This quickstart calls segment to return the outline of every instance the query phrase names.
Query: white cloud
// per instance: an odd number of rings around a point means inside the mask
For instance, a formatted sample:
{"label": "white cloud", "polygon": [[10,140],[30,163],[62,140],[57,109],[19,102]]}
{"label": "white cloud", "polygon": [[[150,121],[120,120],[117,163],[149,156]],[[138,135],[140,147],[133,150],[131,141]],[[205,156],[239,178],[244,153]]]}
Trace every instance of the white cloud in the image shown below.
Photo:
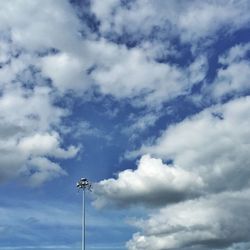
{"label": "white cloud", "polygon": [[[49,85],[44,78],[43,72],[38,72],[41,65],[41,58],[36,52],[44,53],[49,49],[54,48],[60,51],[66,51],[63,58],[57,62],[59,69],[64,73],[68,67],[73,73],[81,71],[76,59],[72,60],[66,56],[76,53],[80,38],[78,31],[85,28],[76,15],[71,5],[66,1],[28,1],[15,0],[11,2],[5,2],[1,5],[0,16],[0,29],[1,33],[0,42],[0,79],[0,111],[1,115],[0,130],[1,137],[0,142],[0,168],[1,182],[14,178],[26,177],[26,182],[34,186],[67,173],[55,162],[57,158],[63,159],[73,157],[77,154],[78,148],[74,146],[65,147],[59,132],[62,118],[69,114],[67,108],[61,108],[55,104],[57,97],[54,88]],[[67,79],[65,74],[59,75],[54,64],[47,62],[54,73],[53,86],[61,85],[57,88],[63,93]],[[79,75],[78,74],[75,78],[71,78],[77,87]],[[53,161],[49,157],[53,157]]]}
{"label": "white cloud", "polygon": [[2,64],[7,63],[11,56],[12,51],[13,53],[13,49],[12,47],[6,39],[0,38],[0,63]]}
{"label": "white cloud", "polygon": [[[230,32],[249,24],[249,1],[204,1],[200,0],[188,1],[130,1],[126,7],[119,1],[109,0],[101,1],[91,0],[91,9],[100,22],[100,34],[90,34],[88,28],[77,16],[69,1],[63,0],[50,1],[14,0],[1,2],[0,17],[0,182],[16,178],[25,178],[30,185],[36,186],[59,176],[66,175],[66,171],[55,161],[62,159],[73,157],[79,152],[77,147],[64,145],[62,135],[60,135],[62,118],[68,114],[68,110],[59,107],[54,96],[61,98],[69,91],[82,96],[93,88],[103,95],[111,95],[118,100],[125,100],[134,106],[147,107],[147,115],[140,119],[131,127],[133,131],[144,128],[155,123],[161,112],[153,114],[155,110],[161,110],[162,104],[176,97],[189,94],[192,87],[197,83],[204,80],[207,72],[207,56],[196,55],[197,51],[191,51],[196,58],[191,58],[185,68],[177,64],[167,62],[170,56],[176,59],[181,54],[178,47],[171,43],[173,38],[180,38],[181,43],[190,43],[193,49],[202,44],[209,44],[220,30]],[[154,144],[142,147],[139,154],[144,155],[135,170],[126,170],[120,173],[117,178],[104,180],[97,184],[95,206],[102,206],[110,202],[122,206],[138,203],[153,207],[168,204],[169,206],[159,210],[147,220],[135,223],[142,229],[128,244],[130,249],[166,249],[203,244],[209,246],[219,245],[224,246],[240,241],[249,241],[249,191],[235,192],[249,187],[249,122],[250,98],[242,98],[223,105],[217,105],[166,129]],[[227,95],[240,94],[249,89],[249,64],[246,59],[249,48],[249,44],[235,46],[218,60],[223,65],[210,89],[213,97],[219,99]],[[76,225],[69,216],[59,210],[52,210],[52,217],[39,214],[35,215],[39,220],[58,225],[56,214],[67,218],[66,223]],[[133,42],[138,42],[138,46],[132,48],[109,41],[125,34]],[[102,136],[100,131],[83,122],[78,125],[83,134]],[[170,166],[155,157],[174,161]],[[16,218],[20,221],[23,217],[19,213]],[[51,79],[51,83],[46,81],[47,77]],[[223,192],[233,189],[232,193]],[[207,196],[197,199],[205,193]],[[235,216],[239,210],[241,216]],[[177,205],[170,204],[178,201]],[[152,157],[145,154],[152,153]]]}
{"label": "white cloud", "polygon": [[223,55],[222,54],[219,58],[219,62],[223,64],[224,65],[228,65],[232,63],[240,61],[246,57],[247,52],[249,52],[250,50],[250,43],[245,43],[247,44],[240,44],[236,45],[233,47]]}
{"label": "white cloud", "polygon": [[0,87],[1,89],[10,87],[8,86],[11,82],[15,81],[16,77],[20,74],[27,68],[34,63],[32,56],[28,55],[23,55],[17,58],[16,58],[12,55],[3,52],[3,57],[6,57],[5,61],[3,61],[3,65],[0,69],[0,78],[1,76]]}
{"label": "white cloud", "polygon": [[242,45],[237,45],[233,47],[226,53],[219,58],[219,61],[224,67],[219,69],[215,80],[211,86],[209,86],[207,91],[212,91],[212,96],[216,99],[220,99],[228,95],[236,95],[242,94],[250,90],[250,81],[249,83],[250,75],[250,64],[247,58],[246,59],[247,55],[250,51],[250,44],[249,43]]}
{"label": "white cloud", "polygon": [[[241,27],[249,23],[249,17],[248,12],[249,6],[249,2],[244,0],[240,1],[203,1],[199,0],[191,1],[159,1],[161,0],[152,1],[142,0],[134,1],[126,6],[117,4],[118,1],[110,1],[102,8],[98,0],[92,1],[92,10],[93,12],[101,22],[101,31],[105,34],[112,33],[116,33],[120,35],[125,32],[130,35],[140,38],[140,36],[148,36],[157,27],[167,32],[168,36],[178,35],[186,42],[196,41],[202,38],[211,37],[212,39],[213,34],[225,27],[227,31],[231,31]],[[101,11],[103,9],[106,11]]]}
{"label": "white cloud", "polygon": [[157,120],[157,119],[163,114],[158,111],[155,110],[151,112],[147,112],[141,115],[131,115],[128,120],[129,120],[132,125],[127,127],[123,128],[122,132],[126,134],[127,135],[131,135],[130,140],[134,140],[135,139],[148,128],[154,126]]}
{"label": "white cloud", "polygon": [[[2,23],[0,28],[5,31],[7,26],[8,33],[13,45],[29,52],[36,50],[44,51],[52,47],[61,51],[54,55],[49,55],[39,59],[34,55],[23,63],[19,60],[21,68],[28,64],[40,67],[44,76],[51,78],[53,85],[62,93],[71,89],[77,94],[82,94],[95,84],[102,94],[111,94],[117,98],[130,98],[135,105],[158,105],[180,95],[189,93],[190,88],[197,82],[203,80],[206,73],[206,59],[202,57],[198,58],[185,70],[169,64],[158,63],[154,60],[156,52],[150,54],[144,45],[131,49],[100,39],[95,41],[94,36],[89,40],[82,41],[77,32],[88,28],[79,20],[70,4],[65,1],[43,1],[39,6],[33,1],[26,0],[25,4],[21,1],[15,0],[16,4],[5,3],[2,7]],[[228,22],[233,25],[230,20],[240,15],[243,23],[248,22],[243,7],[248,4],[242,0],[238,5],[239,9],[235,8],[234,1],[227,4],[216,4],[212,1],[208,2],[200,1],[193,1],[188,4],[183,1],[178,3],[174,1],[162,2],[137,1],[126,7],[119,5],[119,1],[108,1],[104,3],[97,1],[92,1],[91,6],[92,10],[101,21],[101,30],[108,30],[110,26],[119,33],[132,29],[131,33],[138,33],[139,27],[142,33],[149,34],[154,27],[169,27],[169,23],[175,28],[183,33],[188,33],[190,37],[195,38],[194,30],[199,34],[206,34]],[[9,82],[21,69],[7,69],[15,63],[11,63],[8,67],[1,70],[3,76],[9,75]],[[153,47],[158,47],[162,54],[167,48],[162,49],[162,42],[158,41]],[[227,9],[226,14],[221,15],[222,7]],[[29,23],[32,16],[36,22]],[[86,72],[91,68],[93,69],[90,75]],[[129,25],[124,26],[127,19],[129,20]],[[177,16],[173,13],[178,12],[183,13]],[[142,30],[143,26],[150,30]],[[215,26],[213,20],[217,20]],[[144,23],[142,28],[140,23]]]}
{"label": "white cloud", "polygon": [[[121,1],[116,1],[112,0],[104,3],[100,3],[100,1],[94,0],[91,4],[91,8],[96,17],[101,21],[100,28],[103,33],[115,32],[119,34],[129,31],[129,33],[133,32],[137,32],[139,25],[144,33],[148,28],[151,28],[152,17],[155,13],[149,1],[135,1],[131,4],[129,9],[121,7]],[[158,22],[157,15],[155,17]],[[124,25],[126,21],[127,25]],[[141,24],[145,24],[142,26]],[[149,19],[149,21],[146,20]]]}
{"label": "white cloud", "polygon": [[[144,45],[133,49],[129,49],[125,46],[115,44],[104,39],[97,39],[93,36],[83,39],[77,33],[81,30],[88,30],[85,26],[77,17],[72,7],[65,1],[43,1],[39,6],[35,3],[27,0],[25,4],[23,2],[16,0],[16,4],[13,9],[9,3],[5,3],[1,10],[3,13],[1,29],[7,33],[14,47],[17,47],[21,53],[20,58],[14,60],[8,65],[1,69],[0,74],[6,78],[5,82],[11,82],[14,76],[22,71],[30,65],[33,65],[40,69],[43,77],[48,77],[52,80],[52,84],[62,95],[68,91],[73,91],[77,95],[82,95],[92,87],[97,86],[100,92],[105,95],[110,94],[119,99],[124,99],[129,98],[134,105],[145,105],[152,106],[159,105],[177,96],[188,93],[193,84],[203,79],[206,72],[205,62],[205,58],[197,60],[186,69],[182,69],[174,65],[159,63],[155,61],[156,54],[160,52],[151,52]],[[93,2],[92,6],[97,14],[111,17],[110,6],[118,3],[114,1],[104,2],[106,3]],[[49,54],[41,58],[32,52],[37,51],[45,51],[51,48],[56,48],[59,52],[55,54]],[[148,10],[142,9],[143,15],[147,16]],[[163,51],[165,47],[154,45]],[[137,12],[132,19],[136,22]],[[29,23],[32,17],[36,22]],[[23,56],[25,50],[27,54]],[[151,13],[155,15],[155,11]]]}
{"label": "white cloud", "polygon": [[220,2],[214,1],[193,1],[192,4],[188,5],[183,4],[182,9],[182,13],[177,20],[177,27],[179,27],[180,31],[185,33],[182,36],[184,40],[188,41],[209,36],[211,37],[213,34],[223,28],[230,30],[228,31],[234,30],[250,22],[249,16],[247,14],[247,9],[249,6],[249,1],[221,1]]}
{"label": "white cloud", "polygon": [[[175,65],[159,63],[145,54],[143,48],[135,48],[129,49],[125,46],[110,43],[104,40],[97,42],[89,45],[89,49],[96,52],[96,59],[95,68],[91,74],[91,77],[99,88],[100,92],[106,95],[110,94],[119,99],[129,98],[134,105],[144,105],[152,107],[157,106],[177,96],[188,93],[193,85],[204,78],[206,70],[206,57],[199,58],[192,63],[185,69],[180,68]],[[198,76],[194,77],[198,72]]]}
{"label": "white cloud", "polygon": [[59,135],[55,133],[51,134],[46,133],[42,134],[37,133],[30,136],[25,137],[20,139],[18,143],[18,147],[20,151],[26,155],[28,154],[31,156],[39,156],[43,155],[48,156],[52,156],[62,158],[70,158],[76,155],[78,149],[72,146],[67,150],[60,148],[60,140]]}
{"label": "white cloud", "polygon": [[173,165],[169,166],[165,165],[159,160],[147,156],[143,156],[140,161],[136,170],[126,170],[120,173],[116,179],[110,179],[102,181],[97,185],[97,199],[95,203],[100,206],[107,204],[109,200],[121,206],[133,204],[142,203],[153,206],[170,202],[175,202],[205,193],[218,192],[225,190],[238,190],[248,185],[248,179],[249,171],[247,167],[250,163],[248,146],[249,142],[247,138],[250,136],[248,126],[250,122],[247,115],[250,107],[250,97],[238,99],[223,105],[218,105],[207,109],[196,115],[168,128],[156,141],[152,146],[143,146],[139,152],[140,154],[149,153],[166,160],[173,160]]}
{"label": "white cloud", "polygon": [[[63,52],[53,55],[49,55],[41,59],[37,66],[41,68],[43,74],[51,79],[53,84],[59,91],[64,92],[69,90],[73,90],[75,94],[82,94],[92,87],[97,86],[102,95],[112,95],[118,99],[124,99],[129,98],[134,105],[143,105],[154,106],[180,95],[188,92],[193,84],[194,84],[202,78],[202,73],[206,71],[203,66],[206,62],[204,57],[202,62],[200,58],[184,70],[174,65],[159,63],[145,54],[144,48],[137,48],[129,49],[125,46],[109,42],[104,39],[98,41],[90,40],[78,44],[79,51],[75,52]],[[199,77],[192,77],[198,73]],[[133,97],[137,99],[132,101]]]}
{"label": "white cloud", "polygon": [[[158,157],[165,159],[172,159],[176,165],[189,172],[194,173],[202,177],[204,181],[208,186],[210,190],[239,189],[247,185],[249,172],[247,167],[250,163],[248,143],[250,135],[248,127],[250,122],[248,113],[250,106],[250,97],[241,98],[223,105],[219,105],[209,108],[194,116],[186,119],[178,124],[170,126],[155,142],[152,146],[143,146],[140,151],[142,153],[150,153]],[[229,178],[232,181],[228,182]]]}
{"label": "white cloud", "polygon": [[[111,24],[109,23],[110,17],[112,14],[112,9],[115,7],[119,6],[119,1],[115,0],[108,0],[106,1],[91,1],[91,8],[93,12],[96,16],[101,17],[104,22],[102,24],[101,28],[103,31],[107,30],[111,28]],[[105,23],[105,19],[107,20]]]}
{"label": "white cloud", "polygon": [[245,242],[250,240],[249,235],[250,208],[249,205],[249,189],[238,192],[227,192],[181,203],[163,208],[151,214],[149,219],[139,221],[135,224],[143,231],[140,233],[136,233],[127,245],[129,250],[138,250],[142,249],[146,250],[155,249],[153,250],[170,249],[183,249],[189,246],[197,246],[201,249],[211,249],[224,248],[232,244],[240,241]]}
{"label": "white cloud", "polygon": [[[31,65],[41,69],[45,77],[50,77],[53,81],[53,85],[61,92],[74,89],[77,94],[79,90],[86,90],[90,80],[86,78],[85,69],[86,71],[84,56],[80,52],[80,57],[77,56],[83,46],[81,37],[79,31],[87,29],[83,22],[80,21],[71,5],[68,1],[58,0],[52,2],[47,0],[40,2],[27,0],[23,1],[15,0],[11,2],[6,2],[2,4],[0,12],[0,29],[7,38],[7,47],[15,49],[20,55],[16,58],[11,53],[10,49],[6,48],[2,44],[4,55],[3,59],[8,56],[10,60],[9,64],[4,67],[0,70],[0,74],[2,81],[9,82],[19,73],[26,68]],[[47,56],[42,59],[36,54],[37,52],[44,53],[53,48],[60,52],[59,54]],[[32,22],[29,20],[35,20]]]}
{"label": "white cloud", "polygon": [[[53,105],[53,97],[49,88],[45,87],[36,87],[32,90],[23,88],[17,82],[15,86],[11,85],[6,86],[0,99],[0,111],[1,115],[0,130],[1,139],[0,140],[0,167],[1,181],[6,181],[12,178],[23,176],[25,167],[32,162],[35,171],[25,173],[27,180],[32,182],[32,185],[36,185],[34,176],[40,175],[39,180],[37,179],[37,185],[47,180],[65,173],[59,165],[50,161],[45,158],[51,156],[57,158],[69,158],[76,155],[78,148],[71,146],[67,149],[63,149],[61,146],[62,141],[59,135],[55,130],[59,125],[63,116],[67,115],[67,110],[62,109]],[[40,163],[36,165],[37,161],[37,157],[42,157],[45,164],[43,169]],[[51,168],[48,170],[48,165]]]}
{"label": "white cloud", "polygon": [[204,184],[202,180],[199,176],[190,173],[176,166],[174,167],[163,164],[161,160],[152,158],[148,155],[144,155],[141,159],[136,170],[125,170],[119,173],[117,179],[111,179],[103,180],[95,185],[95,191],[96,199],[94,203],[95,206],[100,207],[104,206],[110,203],[110,201],[119,206],[128,206],[134,204],[145,204],[149,206],[156,206],[177,201],[191,197],[200,193]]}
{"label": "white cloud", "polygon": [[[36,135],[55,134],[52,125],[59,124],[62,116],[66,115],[66,111],[56,107],[51,100],[51,88],[38,87],[31,91],[23,91],[21,84],[13,85],[19,75],[30,66],[35,66],[41,69],[38,78],[42,86],[45,77],[51,78],[53,87],[63,95],[65,91],[72,90],[77,94],[83,93],[93,86],[97,86],[100,92],[105,95],[112,95],[118,99],[127,99],[134,105],[156,107],[171,99],[183,94],[188,94],[193,85],[204,79],[207,69],[206,57],[199,57],[185,69],[172,64],[155,62],[155,53],[145,53],[145,46],[141,45],[131,49],[108,41],[103,38],[97,39],[93,36],[82,41],[78,31],[86,28],[84,24],[80,22],[70,4],[66,1],[44,1],[38,5],[33,1],[20,1],[16,0],[14,4],[4,3],[1,9],[1,23],[0,28],[6,36],[1,45],[2,50],[1,61],[5,62],[11,59],[9,63],[0,69],[1,85],[4,93],[1,97],[1,111],[4,118],[4,124],[12,125],[12,132],[17,129],[15,136],[10,140],[13,145],[21,138],[29,138]],[[226,24],[236,27],[249,21],[244,12],[247,2],[241,1],[236,5],[240,8],[235,8],[235,3],[231,2],[224,6],[228,10],[221,16],[222,4],[215,5],[215,2],[192,1],[188,6],[184,1],[179,3],[172,1],[165,3],[158,1],[154,3],[147,1],[136,1],[127,8],[117,5],[117,1],[111,1],[103,3],[93,1],[91,6],[93,11],[101,21],[101,29],[104,33],[109,31],[109,26],[118,32],[123,32],[123,23],[126,18],[130,21],[125,30],[134,33],[138,31],[139,24],[144,19],[146,28],[142,32],[149,34],[154,26],[169,23],[178,30],[183,31],[183,36],[195,38],[194,30],[202,36],[213,33],[220,27]],[[235,84],[231,84],[229,88],[247,86],[247,78],[248,66],[245,61],[240,62],[230,64],[228,68],[219,72],[219,78],[230,76]],[[65,157],[76,153],[76,148],[69,148],[69,151],[60,148],[58,138],[57,150],[52,151],[58,156]],[[39,57],[33,51],[44,51],[52,47],[60,51],[56,54]],[[157,118],[149,114],[147,121],[138,121],[135,127],[143,127],[147,123],[154,123]],[[240,15],[243,19],[234,24],[229,20]],[[246,73],[234,79],[235,75],[239,68]],[[12,53],[17,51],[21,54],[15,58]],[[18,107],[22,107],[16,115],[13,111]],[[176,10],[181,10],[178,18],[175,14]],[[32,74],[28,77],[35,83]],[[17,127],[26,130],[21,133]],[[29,148],[33,155],[36,150]],[[29,22],[32,17],[37,22]],[[228,87],[228,80],[224,85]],[[229,91],[224,88],[223,93]],[[211,24],[215,20],[216,25]],[[217,86],[223,86],[222,82]],[[6,126],[2,130],[7,131]],[[29,129],[32,133],[26,133]],[[43,150],[41,146],[38,150]],[[163,27],[171,27],[167,25]]]}
{"label": "white cloud", "polygon": [[0,111],[2,116],[5,123],[12,123],[17,126],[32,130],[38,129],[42,131],[45,131],[51,128],[51,126],[55,125],[59,123],[61,118],[67,114],[67,109],[62,109],[53,105],[53,96],[50,89],[46,87],[35,87],[34,90],[31,90],[20,87],[18,83],[15,85],[8,85],[7,89],[3,93],[0,100]]}
{"label": "white cloud", "polygon": [[[249,222],[250,218],[249,209],[249,167],[250,163],[249,150],[249,121],[250,97],[242,97],[222,105],[218,105],[208,108],[197,114],[167,128],[152,145],[145,145],[136,154],[149,153],[156,157],[174,161],[171,166],[164,165],[160,159],[151,158],[147,156],[143,156],[136,170],[126,170],[120,173],[116,179],[110,179],[102,181],[97,184],[98,189],[97,194],[96,205],[115,204],[123,206],[141,203],[156,208],[151,211],[149,219],[137,219],[132,223],[140,228],[140,232],[135,234],[128,244],[129,250],[150,249],[185,249],[189,246],[196,246],[200,249],[212,248],[216,249],[220,247],[224,248],[241,241],[249,241]],[[173,205],[171,201],[178,204]],[[161,209],[156,207],[160,205]]]}
{"label": "white cloud", "polygon": [[20,174],[25,176],[29,176],[29,185],[33,186],[34,187],[39,186],[48,181],[61,176],[66,175],[67,175],[66,171],[65,171],[61,168],[59,164],[53,162],[44,157],[34,157],[30,159],[26,165],[26,166],[21,169]]}
{"label": "white cloud", "polygon": [[208,67],[207,58],[204,56],[199,56],[201,57],[197,57],[195,61],[189,65],[189,72],[190,82],[197,83],[203,80],[206,76]]}
{"label": "white cloud", "polygon": [[41,60],[40,66],[42,71],[44,75],[52,79],[54,85],[59,91],[64,92],[68,90],[73,90],[76,94],[79,90],[83,92],[88,88],[91,81],[87,78],[86,71],[86,66],[84,61],[82,58],[78,58],[76,55],[64,52],[58,54],[45,57]]}
{"label": "white cloud", "polygon": [[11,34],[11,38],[15,44],[17,44],[27,50],[43,50],[48,48],[69,49],[75,49],[74,44],[75,46],[78,39],[78,32],[82,27],[80,21],[76,16],[73,9],[67,0],[56,0],[52,2],[48,0],[40,1],[24,0],[26,1],[16,0],[10,2],[4,2],[1,4],[0,17],[0,30],[4,31],[9,30]]}

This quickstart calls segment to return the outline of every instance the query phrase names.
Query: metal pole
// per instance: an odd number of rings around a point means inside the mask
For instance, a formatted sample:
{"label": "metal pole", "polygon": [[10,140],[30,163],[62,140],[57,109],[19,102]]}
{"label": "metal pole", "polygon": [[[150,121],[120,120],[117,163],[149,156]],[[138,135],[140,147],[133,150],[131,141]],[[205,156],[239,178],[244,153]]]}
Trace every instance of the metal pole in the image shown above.
{"label": "metal pole", "polygon": [[83,193],[82,202],[83,203],[82,206],[82,250],[85,250],[85,189],[83,189]]}
{"label": "metal pole", "polygon": [[81,178],[76,184],[76,186],[79,190],[82,189],[82,227],[81,234],[82,234],[81,238],[82,240],[81,245],[81,249],[84,250],[85,250],[86,242],[86,229],[85,231],[86,225],[85,211],[86,209],[85,192],[86,187],[90,192],[92,187],[92,186],[90,182],[85,178]]}
{"label": "metal pole", "polygon": [[85,223],[86,225],[86,220],[85,216],[86,212],[85,214],[86,207],[85,203],[86,205],[85,198],[85,188],[84,190],[84,250],[85,250],[86,240],[86,229],[85,231],[86,226]]}

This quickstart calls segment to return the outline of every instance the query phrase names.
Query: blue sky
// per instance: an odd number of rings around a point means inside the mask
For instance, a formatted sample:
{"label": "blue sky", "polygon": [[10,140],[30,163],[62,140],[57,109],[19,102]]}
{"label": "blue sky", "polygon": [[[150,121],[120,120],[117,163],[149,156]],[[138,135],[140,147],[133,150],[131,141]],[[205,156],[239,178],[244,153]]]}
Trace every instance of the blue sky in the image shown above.
{"label": "blue sky", "polygon": [[13,0],[0,2],[0,250],[53,249],[64,249],[79,250],[81,246],[81,194],[76,191],[75,184],[81,177],[87,177],[93,184],[93,192],[87,195],[87,249],[158,250],[172,249],[183,250],[244,250],[250,248],[250,188],[249,184],[250,102],[250,30],[250,1],[198,0],[183,1],[115,0],[43,0]]}

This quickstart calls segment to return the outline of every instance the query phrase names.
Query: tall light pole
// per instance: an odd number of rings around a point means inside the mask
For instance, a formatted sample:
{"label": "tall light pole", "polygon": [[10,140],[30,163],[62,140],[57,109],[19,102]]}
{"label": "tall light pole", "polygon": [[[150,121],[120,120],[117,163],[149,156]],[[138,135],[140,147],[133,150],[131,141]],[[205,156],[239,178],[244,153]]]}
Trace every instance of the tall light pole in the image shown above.
{"label": "tall light pole", "polygon": [[85,191],[86,189],[90,191],[91,191],[92,186],[90,182],[85,178],[81,178],[80,181],[77,182],[76,186],[79,190],[82,189],[82,220],[82,250],[85,250],[85,238],[86,240],[85,233]]}

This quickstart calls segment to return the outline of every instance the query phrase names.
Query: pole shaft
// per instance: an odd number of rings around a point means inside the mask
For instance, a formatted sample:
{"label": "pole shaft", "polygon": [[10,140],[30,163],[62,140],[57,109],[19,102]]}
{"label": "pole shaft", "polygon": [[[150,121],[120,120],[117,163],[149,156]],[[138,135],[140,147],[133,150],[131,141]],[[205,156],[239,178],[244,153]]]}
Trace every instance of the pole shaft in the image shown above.
{"label": "pole shaft", "polygon": [[82,199],[82,250],[85,250],[85,189],[83,189],[82,196],[83,194]]}
{"label": "pole shaft", "polygon": [[85,216],[86,212],[85,214],[86,207],[85,203],[86,205],[85,198],[85,188],[84,190],[84,250],[85,250],[86,240],[86,229],[85,231],[86,227],[86,220]]}

